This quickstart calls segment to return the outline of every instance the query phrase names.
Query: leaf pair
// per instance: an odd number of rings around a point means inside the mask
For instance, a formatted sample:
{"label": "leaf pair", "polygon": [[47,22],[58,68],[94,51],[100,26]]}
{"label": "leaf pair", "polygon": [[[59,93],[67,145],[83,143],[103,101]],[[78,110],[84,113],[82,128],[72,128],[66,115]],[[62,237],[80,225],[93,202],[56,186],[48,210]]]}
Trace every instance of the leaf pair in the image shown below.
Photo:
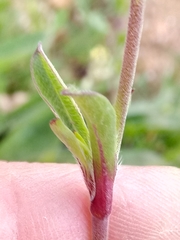
{"label": "leaf pair", "polygon": [[67,87],[59,76],[51,63],[43,52],[41,44],[39,44],[31,62],[31,74],[38,91],[41,96],[49,106],[57,118],[50,122],[50,126],[55,134],[67,147],[80,164],[86,184],[90,192],[91,200],[93,200],[97,194],[98,181],[103,181],[102,176],[109,176],[113,183],[116,170],[116,115],[114,109],[106,97],[95,92],[89,91],[80,91],[69,89]]}

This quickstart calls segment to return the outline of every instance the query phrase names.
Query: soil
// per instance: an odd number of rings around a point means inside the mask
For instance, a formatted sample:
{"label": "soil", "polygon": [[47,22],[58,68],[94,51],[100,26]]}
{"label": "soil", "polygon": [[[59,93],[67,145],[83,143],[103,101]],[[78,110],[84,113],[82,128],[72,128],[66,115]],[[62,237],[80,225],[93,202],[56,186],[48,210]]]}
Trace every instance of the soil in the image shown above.
{"label": "soil", "polygon": [[163,1],[165,0],[146,0],[146,6],[143,32],[140,51],[138,65],[138,72],[145,72],[146,76],[149,81],[154,81],[158,83],[164,76],[173,75],[175,79],[180,79],[180,72],[179,68],[180,62],[180,13],[180,0]]}

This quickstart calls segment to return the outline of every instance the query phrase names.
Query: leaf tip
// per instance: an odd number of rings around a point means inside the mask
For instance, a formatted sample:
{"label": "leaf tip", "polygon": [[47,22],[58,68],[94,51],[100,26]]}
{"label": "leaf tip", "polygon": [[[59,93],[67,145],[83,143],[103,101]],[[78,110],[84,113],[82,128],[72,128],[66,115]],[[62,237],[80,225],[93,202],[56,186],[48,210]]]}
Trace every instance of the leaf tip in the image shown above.
{"label": "leaf tip", "polygon": [[39,43],[38,41],[38,45],[34,53],[34,57],[36,54],[40,54],[44,53],[42,46],[41,40]]}
{"label": "leaf tip", "polygon": [[41,42],[38,42],[38,45],[31,59],[30,67],[31,71],[32,73],[33,71],[33,69],[34,59],[37,57],[35,56],[41,53],[43,53],[42,44]]}
{"label": "leaf tip", "polygon": [[51,125],[49,126],[54,125],[55,125],[57,120],[58,119],[52,119],[49,124]]}
{"label": "leaf tip", "polygon": [[43,51],[42,46],[41,40],[39,43],[38,41],[38,45],[36,51],[38,52],[42,52]]}

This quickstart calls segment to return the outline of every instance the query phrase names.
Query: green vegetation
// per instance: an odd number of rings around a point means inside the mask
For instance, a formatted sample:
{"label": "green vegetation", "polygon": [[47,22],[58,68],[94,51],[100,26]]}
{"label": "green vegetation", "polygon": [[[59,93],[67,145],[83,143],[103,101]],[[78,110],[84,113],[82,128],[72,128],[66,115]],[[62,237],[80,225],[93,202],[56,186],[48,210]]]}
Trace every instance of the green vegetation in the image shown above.
{"label": "green vegetation", "polygon": [[[87,1],[77,0],[75,5],[70,4],[68,8],[55,6],[39,1],[22,1],[18,6],[18,1],[0,0],[0,118],[0,159],[15,161],[19,160],[24,161],[59,162],[74,162],[72,156],[54,135],[49,127],[49,119],[53,119],[53,115],[48,108],[37,94],[32,83],[29,68],[31,56],[39,41],[43,42],[44,49],[63,79],[65,79],[67,84],[74,84],[81,89],[90,89],[100,92],[113,101],[118,82],[119,75],[124,44],[127,19],[128,1]],[[175,72],[168,76],[164,76],[161,80],[161,86],[157,88],[148,83],[145,73],[141,72],[136,76],[135,90],[129,112],[120,155],[123,164],[144,165],[160,164],[180,166],[180,101],[179,94],[180,88],[175,80],[179,78]],[[24,92],[28,100],[20,107],[7,111],[2,95],[11,99],[19,92]]]}

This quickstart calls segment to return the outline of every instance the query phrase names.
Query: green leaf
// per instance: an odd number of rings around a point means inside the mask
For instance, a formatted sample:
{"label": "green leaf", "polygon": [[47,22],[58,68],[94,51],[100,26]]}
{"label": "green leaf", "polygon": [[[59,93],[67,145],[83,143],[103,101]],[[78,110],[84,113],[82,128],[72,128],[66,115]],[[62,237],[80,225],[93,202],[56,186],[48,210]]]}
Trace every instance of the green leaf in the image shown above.
{"label": "green leaf", "polygon": [[102,169],[104,163],[106,166],[106,170],[113,175],[115,175],[116,167],[116,116],[115,111],[109,100],[102,95],[95,92],[82,92],[74,93],[76,92],[63,91],[62,94],[72,96],[78,105],[87,123],[90,135],[91,146],[92,150],[93,158],[93,162],[95,174],[101,174]]}
{"label": "green leaf", "polygon": [[93,198],[95,193],[94,174],[93,169],[92,154],[91,152],[84,141],[78,133],[74,133],[65,125],[61,119],[55,119],[50,122],[50,126],[52,130],[55,134],[66,146],[77,160],[79,163],[83,172],[85,181],[90,192],[91,197]]}
{"label": "green leaf", "polygon": [[63,81],[60,77],[55,69],[52,64],[44,53],[41,44],[39,44],[37,49],[34,54],[31,63],[31,71],[32,77],[34,81],[38,91],[41,96],[49,106],[57,118],[61,118],[64,124],[73,131],[78,132],[90,150],[89,135],[88,130],[85,123],[83,118],[76,104],[72,98],[68,96],[64,96],[60,95],[61,91],[67,88]]}
{"label": "green leaf", "polygon": [[54,133],[66,146],[74,156],[74,157],[80,161],[83,166],[87,169],[91,167],[92,169],[92,163],[91,159],[92,159],[91,153],[87,147],[87,145],[78,139],[74,133],[65,125],[61,119],[53,119],[55,120],[51,120],[50,125],[51,128]]}

